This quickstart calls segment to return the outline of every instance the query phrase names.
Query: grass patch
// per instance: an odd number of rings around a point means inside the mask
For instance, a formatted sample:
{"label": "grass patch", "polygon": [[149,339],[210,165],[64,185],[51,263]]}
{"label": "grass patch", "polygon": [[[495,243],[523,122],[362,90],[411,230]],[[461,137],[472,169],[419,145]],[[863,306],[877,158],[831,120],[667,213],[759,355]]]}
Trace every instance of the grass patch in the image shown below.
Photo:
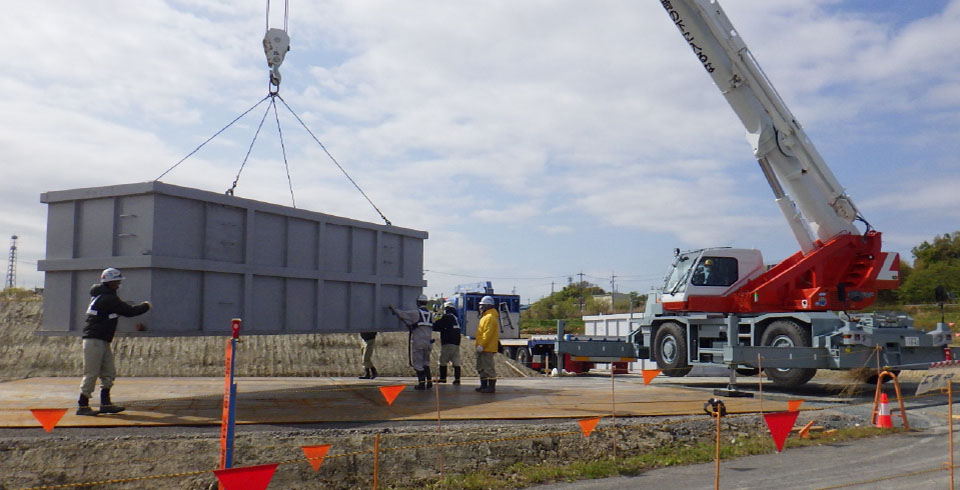
{"label": "grass patch", "polygon": [[[517,463],[501,469],[491,468],[487,471],[448,475],[441,481],[415,488],[442,489],[454,488],[472,490],[525,488],[529,486],[554,482],[604,478],[621,475],[632,476],[654,468],[712,462],[715,455],[715,444],[711,442],[676,443],[660,446],[642,454],[620,458],[615,461],[611,458],[575,462],[568,464],[543,464],[533,465]],[[863,425],[863,427],[842,428],[830,435],[812,433],[810,439],[800,439],[792,434],[786,441],[784,449],[821,445],[895,433],[901,430],[885,430]],[[771,453],[775,452],[775,445],[767,433],[733,439],[721,433],[721,460],[727,460],[745,456]]]}
{"label": "grass patch", "polygon": [[[548,320],[535,320],[522,318],[519,323],[519,328],[522,334],[556,334],[557,330],[557,320],[552,319]],[[565,333],[572,334],[583,334],[585,330],[585,326],[582,318],[578,317],[564,319],[566,320]]]}

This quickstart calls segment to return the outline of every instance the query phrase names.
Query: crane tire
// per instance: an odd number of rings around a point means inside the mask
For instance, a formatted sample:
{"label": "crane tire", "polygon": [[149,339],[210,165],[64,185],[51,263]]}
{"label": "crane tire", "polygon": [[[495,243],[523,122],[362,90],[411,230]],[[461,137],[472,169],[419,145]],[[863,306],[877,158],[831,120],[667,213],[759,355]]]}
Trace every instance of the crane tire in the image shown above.
{"label": "crane tire", "polygon": [[521,346],[516,349],[514,360],[524,366],[529,367],[531,358],[531,355],[529,349]]}
{"label": "crane tire", "polygon": [[[764,331],[760,341],[763,346],[808,347],[812,345],[810,330],[804,326],[791,320],[776,320],[768,325]],[[773,368],[765,367],[764,372],[776,385],[786,387],[796,387],[807,383],[816,373],[816,368]]]}
{"label": "crane tire", "polygon": [[658,327],[654,340],[654,359],[663,374],[673,377],[682,377],[688,374],[692,368],[688,362],[688,350],[685,329],[683,325],[675,322],[665,322]]}

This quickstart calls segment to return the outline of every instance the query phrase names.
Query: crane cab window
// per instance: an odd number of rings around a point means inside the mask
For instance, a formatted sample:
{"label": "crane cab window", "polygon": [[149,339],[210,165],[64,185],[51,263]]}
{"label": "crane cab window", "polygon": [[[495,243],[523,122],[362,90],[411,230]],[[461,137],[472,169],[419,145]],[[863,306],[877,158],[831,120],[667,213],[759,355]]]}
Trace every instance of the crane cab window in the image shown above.
{"label": "crane cab window", "polygon": [[736,258],[728,257],[708,257],[706,256],[701,258],[694,270],[691,280],[691,284],[697,286],[730,286],[736,282],[738,278],[738,262]]}

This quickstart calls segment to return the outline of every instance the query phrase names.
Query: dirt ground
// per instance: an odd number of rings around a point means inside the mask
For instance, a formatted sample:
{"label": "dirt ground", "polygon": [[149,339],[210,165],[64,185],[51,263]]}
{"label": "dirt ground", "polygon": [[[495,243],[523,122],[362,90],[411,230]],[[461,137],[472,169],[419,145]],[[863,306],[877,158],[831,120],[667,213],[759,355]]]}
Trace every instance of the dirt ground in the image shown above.
{"label": "dirt ground", "polygon": [[[236,376],[355,376],[362,373],[360,346],[362,342],[357,334],[299,334],[295,335],[258,336],[243,337],[245,358],[237,367]],[[35,335],[42,320],[42,303],[37,299],[18,301],[0,301],[0,381],[43,376],[82,377],[81,340],[77,337],[52,337]],[[224,337],[186,337],[164,338],[142,337],[117,337],[112,344],[119,376],[157,376],[172,377],[219,376],[223,375]],[[379,334],[373,361],[382,376],[415,376],[408,363],[407,334],[402,332]],[[501,377],[530,376],[537,373],[497,356],[497,374]],[[476,359],[470,339],[464,339],[461,349],[463,376],[476,376]],[[439,348],[433,348],[432,365],[438,361]]]}
{"label": "dirt ground", "polygon": [[[233,465],[242,466],[280,462],[269,488],[300,489],[324,489],[371,488],[374,438],[380,436],[380,488],[420,488],[445,474],[483,471],[503,475],[512,464],[564,463],[609,455],[615,443],[619,454],[637,454],[669,442],[694,441],[712,437],[713,422],[702,416],[674,418],[617,418],[616,428],[605,418],[591,438],[584,438],[574,420],[464,422],[443,424],[397,423],[271,427],[238,426]],[[211,471],[218,462],[219,432],[217,428],[140,428],[136,429],[58,429],[48,434],[35,429],[5,430],[0,438],[0,490],[20,489],[115,480],[80,488],[127,489],[171,488],[201,490],[217,488]],[[238,369],[238,376],[354,376],[360,372],[360,339],[353,335],[326,334],[247,337],[245,352],[258,352],[257,357],[245,359]],[[47,337],[34,335],[41,322],[41,302],[35,301],[0,301],[0,381],[37,376],[81,376],[80,340],[75,337]],[[114,346],[120,376],[221,376],[223,369],[223,338],[190,337],[186,338],[118,338]],[[405,349],[406,333],[381,334],[374,361],[383,376],[412,376]],[[740,436],[766,430],[758,418],[729,419],[724,431],[733,443]],[[314,471],[303,458],[302,445],[332,444],[320,471]],[[537,375],[498,357],[498,376]],[[851,425],[842,413],[829,418],[819,411],[817,424],[829,426]],[[475,376],[473,349],[463,348],[464,375]]]}

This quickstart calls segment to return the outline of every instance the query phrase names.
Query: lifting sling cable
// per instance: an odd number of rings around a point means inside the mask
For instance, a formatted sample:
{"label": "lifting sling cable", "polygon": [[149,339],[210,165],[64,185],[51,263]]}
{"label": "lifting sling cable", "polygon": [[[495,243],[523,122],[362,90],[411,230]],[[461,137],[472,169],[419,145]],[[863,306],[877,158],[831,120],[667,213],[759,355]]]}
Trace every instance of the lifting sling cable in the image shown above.
{"label": "lifting sling cable", "polygon": [[282,153],[290,192],[291,195],[292,207],[296,209],[296,205],[290,172],[283,137],[283,135],[275,102],[275,97],[271,101],[271,105],[275,116]]}
{"label": "lifting sling cable", "polygon": [[269,104],[263,115],[251,142],[237,174],[230,188],[225,191],[225,195],[234,195],[234,192],[243,169],[248,160],[250,155],[267,115],[271,109]]}
{"label": "lifting sling cable", "polygon": [[158,181],[181,164],[190,157],[202,148],[208,143],[239,120],[269,98],[271,97],[268,95],[262,99],[241,114],[202,143],[171,167],[158,176],[154,181]]}
{"label": "lifting sling cable", "polygon": [[272,107],[275,115],[284,163],[293,207],[296,208],[295,199],[282,130],[276,105],[276,99],[280,99],[282,103],[326,154],[374,209],[387,225],[392,226],[391,222],[373,202],[369,197],[297,114],[278,93],[280,78],[277,69],[282,62],[285,54],[289,49],[289,38],[286,33],[288,25],[289,9],[289,0],[285,0],[284,24],[282,30],[269,27],[270,5],[270,0],[266,1],[266,25],[267,33],[263,41],[265,53],[271,70],[270,83],[267,95],[205,141],[170,168],[157,177],[156,181],[168,174],[212,140],[269,98],[271,101],[262,117],[237,174],[231,186],[225,193],[232,196],[237,185],[241,174],[247,162],[267,115]]}
{"label": "lifting sling cable", "polygon": [[322,149],[331,160],[371,205],[384,221],[387,226],[392,224],[351,176],[346,171],[343,167],[326,148],[323,144],[307,126],[299,116],[286,102],[281,95],[275,94],[276,98],[280,100],[287,109],[310,135],[313,139]]}

